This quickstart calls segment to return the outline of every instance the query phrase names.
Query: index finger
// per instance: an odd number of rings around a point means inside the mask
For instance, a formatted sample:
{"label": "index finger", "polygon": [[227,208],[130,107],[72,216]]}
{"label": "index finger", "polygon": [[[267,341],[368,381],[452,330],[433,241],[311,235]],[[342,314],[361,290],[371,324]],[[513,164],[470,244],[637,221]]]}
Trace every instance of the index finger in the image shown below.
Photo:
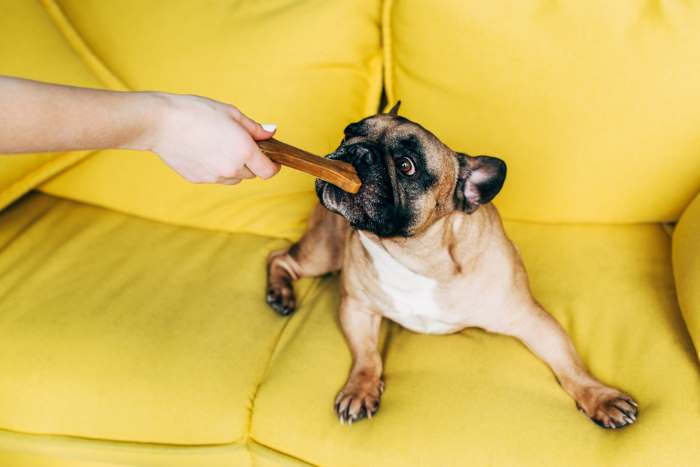
{"label": "index finger", "polygon": [[256,140],[262,140],[269,139],[275,133],[275,129],[269,130],[259,123],[252,119],[235,107],[230,107],[229,112],[232,118],[237,122]]}

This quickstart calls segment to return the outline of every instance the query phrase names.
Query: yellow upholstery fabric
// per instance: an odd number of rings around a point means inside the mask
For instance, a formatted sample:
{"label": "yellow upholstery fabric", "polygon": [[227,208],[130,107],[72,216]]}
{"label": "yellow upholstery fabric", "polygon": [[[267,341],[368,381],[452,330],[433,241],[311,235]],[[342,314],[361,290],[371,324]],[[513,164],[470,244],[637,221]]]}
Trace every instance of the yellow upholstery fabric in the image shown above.
{"label": "yellow upholstery fabric", "polygon": [[302,461],[271,449],[251,440],[246,444],[231,444],[212,446],[181,446],[134,443],[118,443],[110,441],[46,435],[29,435],[0,430],[0,465],[10,467],[276,467],[283,466],[296,467],[310,465]]}
{"label": "yellow upholstery fabric", "polygon": [[[50,194],[31,194],[0,211],[0,448],[0,467],[264,467],[277,465],[392,466],[530,465],[693,466],[700,457],[700,387],[698,359],[686,326],[699,343],[700,201],[696,200],[683,214],[672,241],[659,225],[637,223],[675,219],[700,187],[700,88],[700,10],[681,0],[610,2],[511,2],[384,0],[383,48],[389,102],[403,98],[402,113],[423,123],[457,149],[501,155],[509,163],[509,178],[498,203],[508,218],[551,223],[506,222],[507,230],[523,254],[535,295],[569,332],[585,362],[600,379],[629,391],[640,403],[640,421],[626,430],[604,431],[578,413],[546,366],[515,340],[471,329],[452,336],[422,336],[385,322],[382,341],[387,388],[379,414],[371,421],[342,427],[332,413],[332,401],[347,375],[351,357],[337,324],[337,277],[298,282],[299,310],[290,319],[277,316],[264,303],[264,260],[268,252],[300,234],[314,200],[311,177],[287,171],[267,183],[249,182],[237,187],[191,185],[181,180],[150,153],[103,151],[64,171],[87,154],[4,156],[0,160],[0,208],[63,170],[40,188]],[[0,73],[89,86],[196,93],[235,103],[256,119],[280,124],[279,138],[321,154],[337,145],[343,125],[375,111],[381,89],[380,0],[167,1],[44,0],[40,2],[0,1]],[[630,225],[562,225],[560,221],[625,223]]]}
{"label": "yellow upholstery fabric", "polygon": [[[69,23],[113,73],[134,89],[150,89],[204,95],[234,104],[258,121],[278,123],[278,138],[321,155],[338,145],[345,124],[377,111],[381,89],[380,12],[379,0],[346,0],[330,2],[276,0],[261,2],[254,0],[235,2],[220,0],[203,4],[186,0],[169,1],[166,8],[161,2],[84,0],[59,2]],[[41,187],[46,192],[176,224],[285,237],[299,236],[315,200],[312,177],[287,169],[270,181],[248,181],[234,188],[218,185],[193,185],[180,178],[151,153],[106,150]]]}
{"label": "yellow upholstery fabric", "polygon": [[0,430],[0,465],[10,467],[232,467],[252,467],[252,458],[245,445],[240,444],[202,447],[125,443],[60,436],[19,434]]}
{"label": "yellow upholstery fabric", "polygon": [[[92,87],[100,87],[100,82],[80,58],[74,48],[81,49],[82,44],[77,40],[72,41],[73,48],[69,45],[48,14],[39,2],[28,2],[21,0],[7,0],[0,3],[0,29],[2,36],[0,43],[0,75],[22,76],[26,78]],[[0,155],[0,210],[23,194],[55,174],[84,158],[88,152],[61,154]]]}
{"label": "yellow upholstery fabric", "polygon": [[575,410],[573,401],[560,389],[549,369],[516,340],[471,329],[452,336],[419,335],[390,325],[384,346],[386,388],[379,413],[369,422],[360,422],[349,427],[340,425],[332,412],[332,399],[345,381],[351,358],[332,312],[338,305],[335,280],[327,281],[316,302],[291,318],[275,353],[268,375],[257,394],[252,423],[252,437],[317,465],[350,466],[364,465],[627,466],[664,466],[693,465],[700,457],[700,447],[696,441],[700,420],[690,415],[700,412],[700,389],[697,361],[676,305],[670,261],[670,238],[658,225],[594,226],[542,225],[510,222],[505,226],[524,256],[535,295],[568,330],[588,367],[603,381],[620,386],[635,396],[640,404],[640,417],[636,425],[613,433],[599,428]]}
{"label": "yellow upholstery fabric", "polygon": [[[0,455],[42,455],[124,465],[161,465],[175,455],[192,455],[192,465],[218,465],[212,460],[235,459],[231,465],[292,465],[301,462],[324,465],[460,465],[466,460],[483,465],[589,465],[687,465],[700,454],[695,438],[700,424],[691,414],[700,410],[700,386],[695,355],[676,305],[670,261],[670,239],[659,225],[603,226],[572,226],[507,223],[507,230],[520,248],[530,273],[534,293],[570,332],[586,364],[604,381],[623,387],[640,401],[641,418],[635,426],[618,432],[603,431],[578,413],[546,367],[515,340],[472,329],[453,336],[420,336],[390,324],[384,342],[387,389],[380,413],[371,421],[343,428],[332,414],[332,399],[346,377],[350,356],[336,321],[338,298],[335,278],[300,283],[301,308],[290,319],[280,318],[264,306],[264,256],[283,242],[245,234],[226,234],[169,226],[38,194],[0,213],[0,353],[13,357],[0,360],[0,429],[12,432],[90,438],[98,441],[11,439],[0,431]],[[222,451],[170,451],[170,445],[222,444]],[[117,456],[103,440],[124,442]],[[145,450],[130,450],[134,442],[158,443]],[[245,446],[250,456],[246,458],[235,446]]]}
{"label": "yellow upholstery fabric", "polygon": [[280,241],[250,235],[215,233],[158,224],[91,207],[41,196],[7,209],[0,218],[0,311],[0,353],[8,357],[0,360],[0,370],[5,376],[0,384],[0,428],[23,432],[58,434],[104,439],[177,444],[215,444],[244,440],[249,422],[250,402],[264,373],[268,357],[286,321],[270,311],[264,301],[264,259],[268,250],[281,247]]}
{"label": "yellow upholstery fabric", "polygon": [[700,193],[684,212],[673,234],[673,266],[677,292],[681,311],[690,333],[695,343],[696,350],[700,349]]}
{"label": "yellow upholstery fabric", "polygon": [[[249,435],[250,414],[256,393],[282,329],[290,322],[272,313],[264,303],[263,268],[266,251],[282,246],[282,241],[243,234],[226,234],[168,226],[36,193],[0,213],[0,350],[5,356],[0,362],[4,376],[0,381],[0,466],[17,467],[192,467],[298,465],[305,463],[253,440]],[[305,280],[296,289],[302,300],[315,288]]]}
{"label": "yellow upholstery fabric", "polygon": [[455,149],[475,154],[497,154],[509,164],[508,180],[496,203],[507,218],[542,222],[654,222],[675,220],[700,187],[700,67],[700,10],[694,2],[633,0],[618,2],[600,0],[557,2],[541,0],[503,1],[459,0],[396,0],[386,7],[384,20],[388,102],[402,99],[402,113],[433,130]]}

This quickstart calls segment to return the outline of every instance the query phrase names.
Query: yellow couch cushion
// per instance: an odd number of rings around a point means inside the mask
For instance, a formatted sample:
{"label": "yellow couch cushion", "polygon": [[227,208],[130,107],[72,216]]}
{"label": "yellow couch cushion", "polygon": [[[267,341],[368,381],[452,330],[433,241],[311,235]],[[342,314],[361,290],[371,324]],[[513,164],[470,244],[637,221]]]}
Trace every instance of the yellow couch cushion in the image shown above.
{"label": "yellow couch cushion", "polygon": [[258,467],[258,462],[254,464],[250,453],[244,444],[235,444],[203,447],[129,443],[51,435],[33,435],[0,430],[0,465],[10,467],[226,467],[230,466],[241,467]]}
{"label": "yellow couch cushion", "polygon": [[[332,399],[346,377],[350,356],[335,319],[338,299],[336,278],[298,283],[302,306],[290,319],[279,318],[263,304],[264,255],[282,242],[246,234],[225,234],[169,226],[42,195],[35,195],[0,214],[0,352],[8,357],[0,361],[0,460],[45,457],[127,465],[168,465],[168,460],[187,455],[193,465],[291,465],[304,461],[319,465],[460,465],[467,461],[480,465],[691,465],[700,454],[695,438],[700,422],[690,415],[700,410],[700,383],[697,379],[697,360],[676,305],[670,259],[670,239],[658,225],[572,226],[507,223],[507,229],[523,253],[535,294],[572,336],[586,364],[603,380],[626,389],[640,401],[641,417],[633,427],[616,432],[603,431],[578,413],[544,364],[513,339],[473,330],[450,336],[422,336],[389,324],[383,343],[387,388],[380,413],[371,421],[343,428],[332,414]],[[45,437],[49,434],[96,439],[93,443]],[[169,445],[223,445],[189,451]],[[158,443],[142,448],[133,443]]]}
{"label": "yellow couch cushion", "polygon": [[[164,225],[39,194],[10,207],[0,215],[0,329],[0,374],[0,429],[37,434],[57,434],[101,439],[189,445],[231,443],[247,438],[251,404],[277,338],[288,322],[270,311],[264,302],[264,259],[268,250],[281,246],[281,241],[245,234],[226,234]],[[300,297],[307,292],[309,283],[300,285]]]}
{"label": "yellow couch cushion", "polygon": [[282,335],[266,379],[259,389],[252,421],[252,437],[267,445],[318,465],[350,466],[365,465],[625,466],[638,465],[670,466],[694,465],[700,456],[697,434],[700,430],[700,401],[697,360],[677,308],[670,262],[670,239],[659,225],[599,226],[543,225],[511,222],[505,227],[523,253],[535,295],[570,333],[586,365],[603,381],[628,390],[640,403],[640,417],[634,426],[616,431],[602,430],[577,411],[573,402],[558,385],[549,369],[516,340],[471,329],[451,336],[418,335],[391,324],[383,343],[386,387],[380,411],[372,420],[342,427],[333,414],[332,401],[345,380],[351,359],[333,312],[338,304],[335,279],[325,281],[323,293],[292,319]]}
{"label": "yellow couch cushion", "polygon": [[384,20],[386,51],[387,90],[390,102],[402,99],[402,112],[443,137],[452,147],[471,153],[501,155],[509,165],[508,181],[496,201],[507,219],[552,222],[653,222],[675,220],[700,185],[700,8],[683,0],[656,2],[637,0],[614,2],[599,0],[562,2],[523,0],[514,2],[471,0],[389,0]]}
{"label": "yellow couch cushion", "polygon": [[680,308],[689,331],[695,343],[696,350],[700,350],[700,193],[684,212],[673,234],[673,267]]}
{"label": "yellow couch cushion", "polygon": [[293,467],[308,466],[308,464],[288,455],[275,451],[249,439],[247,444],[242,443],[207,446],[188,446],[118,442],[111,441],[51,435],[36,435],[0,430],[0,464],[4,467],[277,467],[284,466]]}
{"label": "yellow couch cushion", "polygon": [[[82,0],[63,0],[59,2],[68,21],[102,61],[131,88],[198,94],[232,103],[257,120],[278,123],[278,138],[321,155],[331,151],[341,138],[344,125],[377,111],[381,91],[380,10],[379,0],[344,0],[331,2],[275,0],[262,2],[255,0],[234,2],[219,0],[203,4],[186,0],[161,2]],[[154,219],[184,225],[286,237],[299,236],[315,200],[312,177],[287,169],[271,180],[246,182],[236,187],[190,184],[171,171],[154,154],[122,151],[105,151],[41,187],[45,192],[92,203]]]}
{"label": "yellow couch cushion", "polygon": [[[7,0],[0,3],[0,28],[2,40],[0,40],[0,75],[20,76],[27,78],[82,86],[99,87],[104,80],[98,80],[103,77],[85,64],[79,53],[85,51],[83,43],[76,37],[67,38],[52,18],[54,11],[49,3],[31,2],[20,0]],[[0,209],[5,207],[24,193],[55,174],[84,158],[88,152],[58,154],[0,155]]]}

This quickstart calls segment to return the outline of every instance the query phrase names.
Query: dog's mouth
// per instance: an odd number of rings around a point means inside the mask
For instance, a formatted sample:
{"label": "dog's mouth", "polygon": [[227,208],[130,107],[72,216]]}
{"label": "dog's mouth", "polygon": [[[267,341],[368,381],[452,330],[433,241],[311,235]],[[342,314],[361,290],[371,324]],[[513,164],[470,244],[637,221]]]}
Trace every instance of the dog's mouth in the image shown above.
{"label": "dog's mouth", "polygon": [[399,228],[400,219],[392,202],[391,193],[376,184],[363,184],[363,188],[356,194],[350,194],[331,184],[321,180],[316,181],[316,193],[322,205],[329,210],[340,215],[345,218],[353,229],[370,231],[380,236],[386,237],[400,235],[403,230]]}
{"label": "dog's mouth", "polygon": [[316,194],[319,200],[326,208],[331,209],[331,205],[335,204],[336,201],[338,201],[338,197],[342,191],[337,187],[325,181],[320,179],[316,179],[315,186]]}
{"label": "dog's mouth", "polygon": [[323,206],[332,211],[345,216],[343,212],[343,206],[355,204],[353,198],[359,196],[360,192],[353,194],[345,191],[335,185],[320,179],[317,179],[315,183],[315,189],[317,197]]}
{"label": "dog's mouth", "polygon": [[[394,167],[390,156],[377,149],[359,144],[343,146],[325,157],[334,160],[338,160],[352,164],[363,185],[356,194],[349,193],[325,181],[317,180],[315,186],[317,197],[323,206],[345,218],[354,229],[371,231],[381,236],[402,235],[406,227],[402,196],[396,179],[392,174]],[[367,153],[371,148],[372,154]]]}
{"label": "dog's mouth", "polygon": [[[393,201],[395,204],[398,200],[397,193],[397,187],[395,181],[390,174],[393,167],[393,162],[389,156],[376,155],[368,164],[368,159],[362,155],[363,153],[358,154],[358,151],[365,151],[365,154],[370,151],[362,144],[357,144],[347,145],[343,144],[335,151],[325,156],[327,159],[340,161],[352,165],[356,172],[362,184],[358,192],[353,194],[345,191],[334,185],[327,183],[325,185],[335,192],[346,194],[348,199],[352,199],[355,197],[361,197],[370,184],[384,184],[390,187],[393,194]],[[383,160],[386,167],[381,166]],[[370,190],[376,192],[376,187]],[[317,194],[318,190],[319,183],[317,181]],[[382,169],[387,172],[382,174]]]}
{"label": "dog's mouth", "polygon": [[335,185],[320,179],[316,179],[315,186],[315,191],[320,202],[328,209],[336,211],[333,207],[343,201],[350,200],[361,193],[364,187],[365,183],[364,173],[357,168],[352,162],[344,158],[344,147],[342,146],[335,151],[325,156],[323,158],[345,162],[351,164],[357,173],[358,177],[362,183],[359,191],[355,194],[347,192]]}

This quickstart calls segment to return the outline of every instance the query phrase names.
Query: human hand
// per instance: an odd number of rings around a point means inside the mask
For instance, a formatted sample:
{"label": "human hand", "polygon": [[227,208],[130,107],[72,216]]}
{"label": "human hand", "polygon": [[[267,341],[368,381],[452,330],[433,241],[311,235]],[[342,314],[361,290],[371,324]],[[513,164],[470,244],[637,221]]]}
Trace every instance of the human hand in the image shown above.
{"label": "human hand", "polygon": [[238,184],[241,180],[258,177],[266,179],[275,175],[281,168],[261,152],[255,141],[268,139],[274,135],[275,125],[263,126],[249,118],[233,106],[199,96],[158,93],[147,93],[158,102],[151,118],[151,130],[143,133],[142,147],[154,152],[168,165],[187,180],[196,183]]}

